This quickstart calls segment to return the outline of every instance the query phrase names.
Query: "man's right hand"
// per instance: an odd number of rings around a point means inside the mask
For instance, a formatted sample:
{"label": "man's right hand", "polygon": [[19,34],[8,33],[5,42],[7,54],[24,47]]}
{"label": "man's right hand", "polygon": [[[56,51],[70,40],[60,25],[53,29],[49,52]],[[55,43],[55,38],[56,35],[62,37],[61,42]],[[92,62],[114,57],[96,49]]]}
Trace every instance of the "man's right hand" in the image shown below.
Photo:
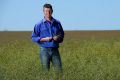
{"label": "man's right hand", "polygon": [[52,41],[52,37],[44,37],[46,38],[40,38],[42,39],[39,41],[44,42],[49,41],[47,42],[51,41]]}

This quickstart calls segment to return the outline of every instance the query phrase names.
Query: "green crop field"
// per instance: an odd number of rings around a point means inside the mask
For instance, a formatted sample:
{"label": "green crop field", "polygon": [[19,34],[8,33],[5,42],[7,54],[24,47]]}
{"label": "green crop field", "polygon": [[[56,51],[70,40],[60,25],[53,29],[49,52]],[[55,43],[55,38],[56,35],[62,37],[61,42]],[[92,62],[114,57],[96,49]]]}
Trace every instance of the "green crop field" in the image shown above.
{"label": "green crop field", "polygon": [[[65,38],[63,43],[61,44],[59,49],[62,60],[63,66],[63,76],[64,80],[120,80],[120,31],[66,31],[65,34]],[[51,63],[51,68],[49,73],[47,74],[49,75],[44,75],[42,71],[39,57],[40,51],[39,46],[31,41],[31,32],[0,32],[0,80],[55,80],[54,77],[56,76],[52,65]]]}

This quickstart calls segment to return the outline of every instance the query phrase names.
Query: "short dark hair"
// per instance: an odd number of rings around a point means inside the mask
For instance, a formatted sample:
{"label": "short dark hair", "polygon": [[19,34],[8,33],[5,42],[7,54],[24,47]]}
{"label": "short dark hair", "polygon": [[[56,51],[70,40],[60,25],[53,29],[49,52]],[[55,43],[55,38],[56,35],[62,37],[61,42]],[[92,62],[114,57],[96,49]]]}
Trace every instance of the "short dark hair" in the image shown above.
{"label": "short dark hair", "polygon": [[53,13],[52,5],[50,4],[45,4],[44,3],[43,8],[50,8]]}

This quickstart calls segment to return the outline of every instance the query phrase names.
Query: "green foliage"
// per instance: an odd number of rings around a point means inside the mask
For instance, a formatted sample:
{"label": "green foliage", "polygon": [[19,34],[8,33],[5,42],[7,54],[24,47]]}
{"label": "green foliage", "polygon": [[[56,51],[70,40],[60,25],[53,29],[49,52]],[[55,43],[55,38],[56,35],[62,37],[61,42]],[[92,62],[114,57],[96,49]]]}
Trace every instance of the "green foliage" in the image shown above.
{"label": "green foliage", "polygon": [[[62,60],[63,66],[63,76],[64,80],[119,80],[120,78],[120,38],[116,38],[98,39],[95,38],[83,39],[65,38],[64,42],[61,44],[59,49]],[[51,69],[49,73],[47,75],[42,72],[39,56],[39,46],[28,39],[26,40],[22,39],[24,40],[1,41],[0,44],[0,80],[48,80],[52,79],[54,80],[55,75],[53,67],[51,63]]]}

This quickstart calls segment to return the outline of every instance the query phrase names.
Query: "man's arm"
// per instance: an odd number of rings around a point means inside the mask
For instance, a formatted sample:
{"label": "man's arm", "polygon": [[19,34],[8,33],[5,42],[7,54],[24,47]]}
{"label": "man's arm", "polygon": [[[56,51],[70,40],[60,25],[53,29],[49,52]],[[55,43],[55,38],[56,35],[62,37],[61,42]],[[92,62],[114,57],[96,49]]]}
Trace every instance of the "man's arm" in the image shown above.
{"label": "man's arm", "polygon": [[52,37],[47,37],[45,38],[41,38],[40,41],[42,42],[51,41],[52,39]]}
{"label": "man's arm", "polygon": [[33,42],[39,42],[41,38],[40,39],[40,35],[39,32],[40,34],[39,28],[36,24],[34,27],[34,29],[32,33],[31,38]]}
{"label": "man's arm", "polygon": [[64,36],[64,32],[61,24],[60,23],[59,29],[60,29],[58,34],[57,35],[53,37],[53,40],[58,42],[59,43],[63,42]]}
{"label": "man's arm", "polygon": [[32,33],[32,36],[31,37],[33,42],[42,42],[51,41],[52,39],[52,37],[41,38],[40,35],[40,30],[38,26],[36,24]]}

